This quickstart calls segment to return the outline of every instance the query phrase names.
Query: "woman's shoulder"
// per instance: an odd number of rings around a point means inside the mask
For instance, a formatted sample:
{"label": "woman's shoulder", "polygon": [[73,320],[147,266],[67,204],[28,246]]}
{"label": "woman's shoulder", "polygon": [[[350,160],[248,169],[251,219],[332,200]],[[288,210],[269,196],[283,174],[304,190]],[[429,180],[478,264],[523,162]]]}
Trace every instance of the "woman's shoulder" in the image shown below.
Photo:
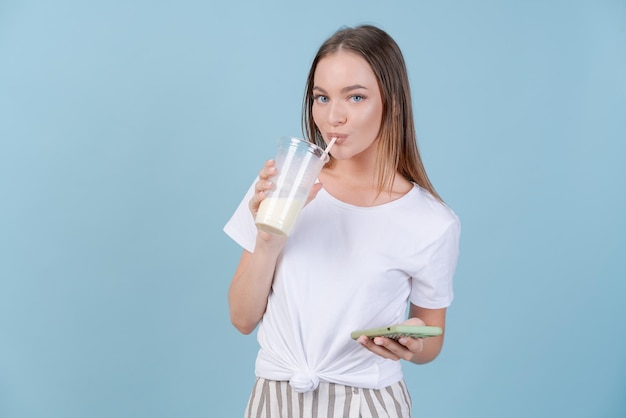
{"label": "woman's shoulder", "polygon": [[410,193],[412,200],[411,205],[417,205],[417,210],[416,214],[423,219],[427,219],[428,222],[437,224],[443,227],[449,226],[451,224],[460,224],[459,218],[453,209],[444,202],[436,197],[424,188],[416,184],[415,183],[413,189]]}

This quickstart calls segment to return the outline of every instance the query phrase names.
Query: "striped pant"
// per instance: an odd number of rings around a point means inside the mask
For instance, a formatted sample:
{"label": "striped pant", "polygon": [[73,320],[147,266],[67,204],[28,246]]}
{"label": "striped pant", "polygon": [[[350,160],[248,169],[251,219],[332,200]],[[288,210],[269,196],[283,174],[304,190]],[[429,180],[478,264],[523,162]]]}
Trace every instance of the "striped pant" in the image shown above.
{"label": "striped pant", "polygon": [[245,418],[411,418],[411,399],[406,386],[403,380],[380,390],[358,388],[332,383],[320,382],[319,387],[313,391],[302,393],[295,392],[287,381],[276,381],[257,378],[246,409]]}

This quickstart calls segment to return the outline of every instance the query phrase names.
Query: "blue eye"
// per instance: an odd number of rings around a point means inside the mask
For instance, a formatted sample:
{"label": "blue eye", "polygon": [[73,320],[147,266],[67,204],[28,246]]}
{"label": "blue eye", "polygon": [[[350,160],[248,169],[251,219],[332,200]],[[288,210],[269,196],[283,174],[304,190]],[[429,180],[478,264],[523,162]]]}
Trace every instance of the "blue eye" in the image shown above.
{"label": "blue eye", "polygon": [[356,103],[363,101],[365,97],[361,95],[352,95],[354,96],[350,96],[350,99],[354,102],[358,102]]}
{"label": "blue eye", "polygon": [[328,97],[321,95],[315,95],[313,98],[313,100],[319,103],[327,103],[328,101]]}

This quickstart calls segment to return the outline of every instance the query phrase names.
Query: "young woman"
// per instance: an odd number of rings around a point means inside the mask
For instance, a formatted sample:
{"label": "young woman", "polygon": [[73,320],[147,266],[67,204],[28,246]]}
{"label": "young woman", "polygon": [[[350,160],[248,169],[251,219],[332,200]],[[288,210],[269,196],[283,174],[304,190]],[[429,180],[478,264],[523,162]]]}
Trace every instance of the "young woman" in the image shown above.
{"label": "young woman", "polygon": [[256,381],[246,411],[246,417],[410,417],[411,402],[403,378],[400,359],[420,364],[434,360],[442,348],[443,336],[420,339],[359,338],[356,342],[349,337],[353,330],[403,323],[445,327],[446,309],[453,299],[452,280],[458,255],[460,225],[457,216],[439,198],[427,176],[417,148],[408,78],[402,53],[392,38],[379,28],[367,25],[339,30],[323,44],[314,59],[307,79],[303,109],[303,125],[308,140],[323,147],[336,136],[329,163],[325,166],[289,239],[257,230],[253,220],[266,191],[273,187],[270,179],[276,172],[273,161],[267,161],[250,190],[224,229],[244,250],[229,289],[230,320],[241,333],[249,334],[259,325],[257,336],[260,346],[256,364]]}

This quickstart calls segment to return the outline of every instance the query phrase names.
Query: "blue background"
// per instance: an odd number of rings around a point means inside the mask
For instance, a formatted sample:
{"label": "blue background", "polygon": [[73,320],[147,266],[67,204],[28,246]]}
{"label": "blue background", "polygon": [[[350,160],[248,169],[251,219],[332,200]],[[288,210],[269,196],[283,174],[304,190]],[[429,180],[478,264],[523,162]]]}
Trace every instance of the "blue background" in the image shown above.
{"label": "blue background", "polygon": [[341,26],[372,22],[387,30],[403,49],[410,72],[420,147],[433,183],[463,221],[462,251],[444,351],[433,364],[404,367],[418,417],[626,417],[626,269],[623,264],[626,246],[626,169],[626,3],[622,1],[342,1],[290,2],[120,1],[5,1],[0,2],[0,417],[241,417],[253,380],[256,338],[238,334],[229,323],[226,293],[241,250],[220,231],[265,159],[272,156],[277,136],[300,135],[300,110],[306,73],[319,44]]}

